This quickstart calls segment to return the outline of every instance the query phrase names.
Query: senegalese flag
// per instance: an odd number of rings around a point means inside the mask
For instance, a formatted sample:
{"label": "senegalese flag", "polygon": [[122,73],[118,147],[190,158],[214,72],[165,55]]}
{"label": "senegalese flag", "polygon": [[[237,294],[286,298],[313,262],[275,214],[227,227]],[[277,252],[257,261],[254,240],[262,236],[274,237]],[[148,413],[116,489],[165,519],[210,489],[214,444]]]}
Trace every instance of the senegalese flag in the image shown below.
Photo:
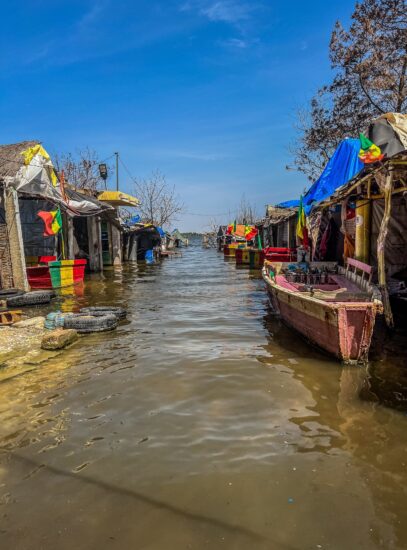
{"label": "senegalese flag", "polygon": [[308,231],[306,223],[306,219],[305,212],[303,206],[303,199],[301,195],[300,201],[296,231],[296,236],[301,240],[303,247],[308,247],[309,243],[308,236]]}
{"label": "senegalese flag", "polygon": [[38,215],[44,222],[45,226],[43,236],[50,236],[54,235],[58,233],[62,227],[62,221],[60,209],[53,211],[39,211]]}
{"label": "senegalese flag", "polygon": [[382,160],[385,155],[381,153],[381,149],[361,133],[359,135],[361,146],[359,153],[359,158],[363,163],[367,164],[375,162]]}
{"label": "senegalese flag", "polygon": [[236,233],[236,231],[237,225],[236,220],[232,223],[234,224],[228,224],[226,234],[231,235],[232,233]]}
{"label": "senegalese flag", "polygon": [[246,225],[245,228],[245,238],[247,241],[251,240],[257,235],[258,231],[254,226],[250,226]]}

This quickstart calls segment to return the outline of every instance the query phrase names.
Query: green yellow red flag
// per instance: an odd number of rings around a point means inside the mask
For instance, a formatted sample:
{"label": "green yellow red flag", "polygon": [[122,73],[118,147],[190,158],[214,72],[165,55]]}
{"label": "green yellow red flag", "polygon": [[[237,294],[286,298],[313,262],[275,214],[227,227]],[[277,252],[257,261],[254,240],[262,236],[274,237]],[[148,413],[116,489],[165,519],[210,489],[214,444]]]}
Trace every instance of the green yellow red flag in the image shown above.
{"label": "green yellow red flag", "polygon": [[246,225],[245,228],[245,239],[247,240],[251,240],[256,236],[258,232],[256,228],[254,226],[250,226]]}
{"label": "green yellow red flag", "polygon": [[308,231],[306,223],[306,219],[305,212],[303,206],[303,199],[301,195],[300,201],[296,231],[296,235],[302,242],[303,246],[308,247],[309,243],[308,236]]}
{"label": "green yellow red flag", "polygon": [[382,160],[384,156],[381,152],[381,149],[361,133],[359,135],[361,146],[359,153],[359,158],[363,163],[367,164],[375,162]]}
{"label": "green yellow red flag", "polygon": [[43,236],[51,236],[57,234],[61,230],[62,226],[62,221],[60,209],[53,211],[40,211],[36,214],[44,221],[44,231]]}

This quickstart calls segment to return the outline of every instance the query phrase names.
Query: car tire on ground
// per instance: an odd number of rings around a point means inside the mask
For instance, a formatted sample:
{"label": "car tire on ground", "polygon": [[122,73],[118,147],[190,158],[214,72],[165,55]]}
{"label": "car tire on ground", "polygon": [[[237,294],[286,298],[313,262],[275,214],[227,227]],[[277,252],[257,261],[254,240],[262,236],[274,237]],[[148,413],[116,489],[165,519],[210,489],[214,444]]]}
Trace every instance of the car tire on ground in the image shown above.
{"label": "car tire on ground", "polygon": [[91,307],[87,307],[80,309],[80,312],[96,316],[100,316],[108,314],[114,314],[118,320],[122,320],[126,318],[127,314],[127,310],[121,307],[107,306],[93,306]]}
{"label": "car tire on ground", "polygon": [[93,315],[85,313],[80,313],[76,314],[68,314],[64,316],[64,329],[75,329],[79,333],[87,333],[108,331],[116,328],[118,324],[118,320],[116,316],[112,314],[98,315]]}
{"label": "car tire on ground", "polygon": [[15,307],[37,305],[45,304],[50,302],[53,297],[55,297],[55,293],[53,291],[45,290],[39,290],[21,294],[7,299],[7,307]]}
{"label": "car tire on ground", "polygon": [[8,288],[10,289],[1,289],[0,292],[0,300],[6,300],[10,298],[19,296],[25,293],[24,292],[23,290],[12,288]]}

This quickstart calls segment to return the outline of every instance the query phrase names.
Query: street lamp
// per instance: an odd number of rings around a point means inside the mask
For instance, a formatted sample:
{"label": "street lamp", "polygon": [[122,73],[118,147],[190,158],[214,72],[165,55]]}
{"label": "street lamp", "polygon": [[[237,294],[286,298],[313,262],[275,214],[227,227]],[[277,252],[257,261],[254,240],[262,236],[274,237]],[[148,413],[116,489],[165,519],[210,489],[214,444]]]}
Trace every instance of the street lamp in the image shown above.
{"label": "street lamp", "polygon": [[105,184],[105,189],[107,188],[106,181],[108,176],[108,172],[107,165],[104,163],[100,163],[98,169],[99,167],[99,173],[100,177],[104,180]]}

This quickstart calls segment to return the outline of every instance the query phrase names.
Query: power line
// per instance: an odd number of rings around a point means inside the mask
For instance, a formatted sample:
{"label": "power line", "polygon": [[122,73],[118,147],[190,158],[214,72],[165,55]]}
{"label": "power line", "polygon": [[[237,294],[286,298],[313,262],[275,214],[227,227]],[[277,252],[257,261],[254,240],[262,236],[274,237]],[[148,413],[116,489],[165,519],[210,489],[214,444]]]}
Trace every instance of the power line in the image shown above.
{"label": "power line", "polygon": [[123,161],[120,155],[119,157],[119,161],[122,165],[125,170],[130,178],[134,183],[137,183],[137,181],[135,177],[130,173],[130,171]]}

